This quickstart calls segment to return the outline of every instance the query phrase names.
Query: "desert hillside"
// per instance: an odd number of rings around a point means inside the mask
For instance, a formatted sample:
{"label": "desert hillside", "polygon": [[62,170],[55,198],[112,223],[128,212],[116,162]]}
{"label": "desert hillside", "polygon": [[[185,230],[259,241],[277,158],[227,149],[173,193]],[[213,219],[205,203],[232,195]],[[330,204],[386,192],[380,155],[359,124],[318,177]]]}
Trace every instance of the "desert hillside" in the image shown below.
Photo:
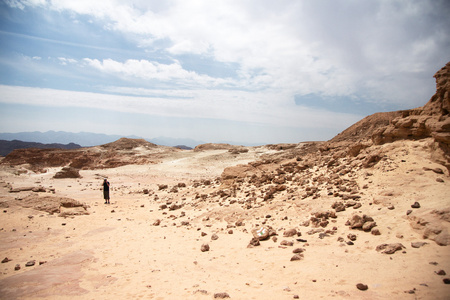
{"label": "desert hillside", "polygon": [[[450,182],[449,178],[450,108],[449,89],[450,63],[436,73],[437,92],[423,107],[400,112],[380,113],[365,118],[329,141],[247,147],[223,144],[203,144],[190,151],[158,146],[143,140],[123,139],[106,145],[72,150],[17,149],[0,162],[0,204],[1,208],[0,243],[0,299],[218,299],[448,299],[450,294]],[[103,204],[101,184],[106,177],[111,184],[111,204]]]}

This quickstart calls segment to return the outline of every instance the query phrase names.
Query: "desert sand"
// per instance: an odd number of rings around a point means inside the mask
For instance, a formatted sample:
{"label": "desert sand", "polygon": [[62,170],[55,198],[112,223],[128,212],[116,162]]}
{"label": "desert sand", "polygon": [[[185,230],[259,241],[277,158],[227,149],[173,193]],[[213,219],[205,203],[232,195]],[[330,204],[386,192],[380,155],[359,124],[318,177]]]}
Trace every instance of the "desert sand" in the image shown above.
{"label": "desert sand", "polygon": [[[290,181],[287,189],[279,192],[272,199],[264,200],[259,190],[246,183],[227,197],[221,197],[213,192],[234,190],[220,178],[225,168],[259,160],[266,155],[279,155],[285,151],[263,146],[250,148],[247,153],[233,154],[227,150],[179,151],[173,152],[156,163],[95,170],[80,170],[81,178],[52,178],[60,168],[49,168],[46,173],[17,172],[18,167],[3,167],[1,174],[1,204],[0,258],[10,260],[1,264],[0,293],[2,299],[139,299],[209,299],[227,294],[234,299],[302,299],[332,298],[339,299],[449,299],[450,287],[442,281],[449,275],[437,275],[438,271],[450,272],[450,255],[449,248],[424,237],[425,226],[411,226],[417,219],[431,217],[439,224],[447,222],[430,212],[440,210],[448,217],[450,187],[447,170],[430,159],[428,140],[416,141],[400,141],[380,146],[385,157],[371,168],[351,167],[349,172],[338,176],[356,183],[361,207],[354,209],[350,206],[336,214],[325,227],[305,226],[315,212],[334,211],[330,206],[340,198],[335,196],[336,188],[328,189],[329,183],[318,184],[314,179],[331,174],[327,165],[315,165],[306,175],[310,182]],[[86,204],[88,215],[58,216],[23,204],[37,205],[43,197],[67,197]],[[355,214],[365,214],[373,218],[381,235],[350,228],[346,223]],[[276,231],[275,235],[253,247],[248,247],[253,229],[269,225]],[[103,204],[101,186],[104,177],[111,181],[111,205]],[[378,245],[400,243],[405,247],[391,255],[376,250]],[[290,261],[296,248],[304,249],[301,260]],[[322,190],[311,196],[305,195],[308,186],[317,186]],[[253,193],[257,198],[249,209],[243,205]],[[25,191],[26,187],[43,187],[42,192]],[[299,233],[285,238],[283,232],[294,229]],[[357,283],[367,284],[368,290],[358,290]],[[357,235],[353,245],[349,245],[349,234]],[[338,164],[345,166],[349,158],[340,158]],[[420,248],[412,248],[413,242],[424,242]],[[202,244],[209,244],[209,251],[201,252]],[[415,201],[420,203],[420,208],[411,208]],[[24,266],[31,261],[36,261],[34,266]],[[25,190],[11,193],[11,189],[21,189]],[[26,201],[30,197],[35,201]]]}

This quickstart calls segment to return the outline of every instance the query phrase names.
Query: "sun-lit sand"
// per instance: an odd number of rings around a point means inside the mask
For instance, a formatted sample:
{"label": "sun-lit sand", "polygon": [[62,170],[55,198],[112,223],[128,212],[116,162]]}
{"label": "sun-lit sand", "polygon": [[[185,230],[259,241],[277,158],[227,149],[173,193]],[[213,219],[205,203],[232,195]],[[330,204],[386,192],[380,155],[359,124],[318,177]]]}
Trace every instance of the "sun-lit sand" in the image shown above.
{"label": "sun-lit sand", "polygon": [[[419,225],[413,230],[414,218],[432,219],[445,231],[449,225],[432,211],[448,209],[450,185],[446,169],[442,175],[432,170],[443,167],[431,161],[426,141],[401,141],[381,146],[385,158],[371,168],[356,168],[340,178],[357,182],[360,208],[347,207],[345,211],[338,212],[326,227],[304,226],[316,211],[333,211],[331,205],[338,200],[324,185],[314,184],[313,177],[327,173],[327,166],[316,165],[311,171],[309,183],[288,182],[288,189],[280,192],[272,199],[264,201],[260,196],[261,189],[245,184],[224,200],[213,192],[233,189],[218,179],[225,168],[254,161],[269,153],[273,155],[284,152],[262,147],[250,148],[248,153],[232,154],[228,150],[177,151],[153,164],[124,166],[116,168],[80,171],[82,178],[52,179],[59,168],[49,168],[47,173],[28,172],[20,175],[12,174],[19,168],[3,167],[1,172],[0,257],[10,260],[1,264],[0,293],[2,299],[139,299],[208,299],[227,295],[234,299],[328,299],[449,299],[450,289],[442,280],[449,277],[435,274],[441,270],[450,273],[450,253],[447,246],[440,246],[434,241],[423,237],[425,227]],[[36,209],[22,207],[29,194],[38,201],[45,196],[72,198],[88,205],[88,215],[62,217]],[[345,224],[355,212],[373,217],[380,235],[351,228]],[[259,246],[248,247],[254,229],[264,225],[273,227],[277,235],[261,242]],[[384,243],[401,243],[405,248],[392,254],[383,254],[375,248]],[[111,183],[111,205],[105,205],[102,198],[101,183],[105,176]],[[47,192],[24,191],[10,194],[10,188],[43,186]],[[319,197],[303,197],[307,186],[320,186]],[[302,260],[291,261],[296,248],[304,248]],[[241,204],[255,193],[257,199],[249,209]],[[302,234],[284,238],[284,231],[294,228]],[[352,245],[348,245],[350,232],[357,236]],[[426,242],[422,247],[412,248],[412,242]],[[369,288],[364,291],[355,287],[360,282]],[[201,252],[202,244],[209,244],[209,251]],[[351,160],[339,159],[339,165],[346,165]],[[420,208],[410,208],[414,202],[420,202]],[[29,261],[36,261],[34,266],[25,266]],[[160,190],[162,184],[169,186]]]}

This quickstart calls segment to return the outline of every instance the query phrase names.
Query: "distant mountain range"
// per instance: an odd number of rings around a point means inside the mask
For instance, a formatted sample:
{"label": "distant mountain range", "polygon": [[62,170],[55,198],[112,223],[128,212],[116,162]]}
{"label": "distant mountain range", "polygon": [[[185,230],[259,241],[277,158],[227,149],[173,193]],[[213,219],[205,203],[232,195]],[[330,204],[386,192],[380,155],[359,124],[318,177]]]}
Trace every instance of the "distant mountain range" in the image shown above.
{"label": "distant mountain range", "polygon": [[36,148],[45,149],[53,148],[66,149],[76,149],[81,148],[81,146],[77,144],[72,143],[66,144],[62,144],[56,143],[46,144],[34,142],[27,142],[16,140],[8,141],[4,140],[0,140],[0,156],[5,156],[11,152],[16,149]]}
{"label": "distant mountain range", "polygon": [[[117,140],[123,137],[136,139],[142,137],[131,135],[132,136],[111,135],[95,133],[83,132],[76,133],[61,131],[52,131],[42,132],[36,131],[34,132],[4,133],[0,133],[0,140],[11,141],[16,140],[26,142],[32,142],[46,144],[52,144],[56,143],[61,144],[68,144],[72,143],[80,145],[83,147],[88,147],[106,144]],[[143,138],[146,140],[155,144],[160,145],[185,148],[192,148],[205,142],[188,139],[182,139],[163,137],[159,137],[151,139]]]}

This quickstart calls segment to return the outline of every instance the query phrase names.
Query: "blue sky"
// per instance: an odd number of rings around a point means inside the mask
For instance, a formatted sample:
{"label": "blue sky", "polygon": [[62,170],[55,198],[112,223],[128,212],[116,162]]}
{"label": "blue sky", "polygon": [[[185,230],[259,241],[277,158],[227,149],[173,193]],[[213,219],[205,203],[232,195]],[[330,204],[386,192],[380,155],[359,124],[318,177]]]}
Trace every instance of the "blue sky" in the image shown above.
{"label": "blue sky", "polygon": [[350,0],[316,1],[310,0],[196,1],[108,0],[99,1],[45,0],[0,0],[0,132],[42,131],[55,130],[142,136],[146,138],[160,137],[187,138],[209,142],[229,141],[242,144],[296,142],[311,140],[327,140],[362,118],[375,112],[408,109],[424,105],[435,92],[434,73],[450,61],[450,6],[447,1],[385,0],[362,1]]}

